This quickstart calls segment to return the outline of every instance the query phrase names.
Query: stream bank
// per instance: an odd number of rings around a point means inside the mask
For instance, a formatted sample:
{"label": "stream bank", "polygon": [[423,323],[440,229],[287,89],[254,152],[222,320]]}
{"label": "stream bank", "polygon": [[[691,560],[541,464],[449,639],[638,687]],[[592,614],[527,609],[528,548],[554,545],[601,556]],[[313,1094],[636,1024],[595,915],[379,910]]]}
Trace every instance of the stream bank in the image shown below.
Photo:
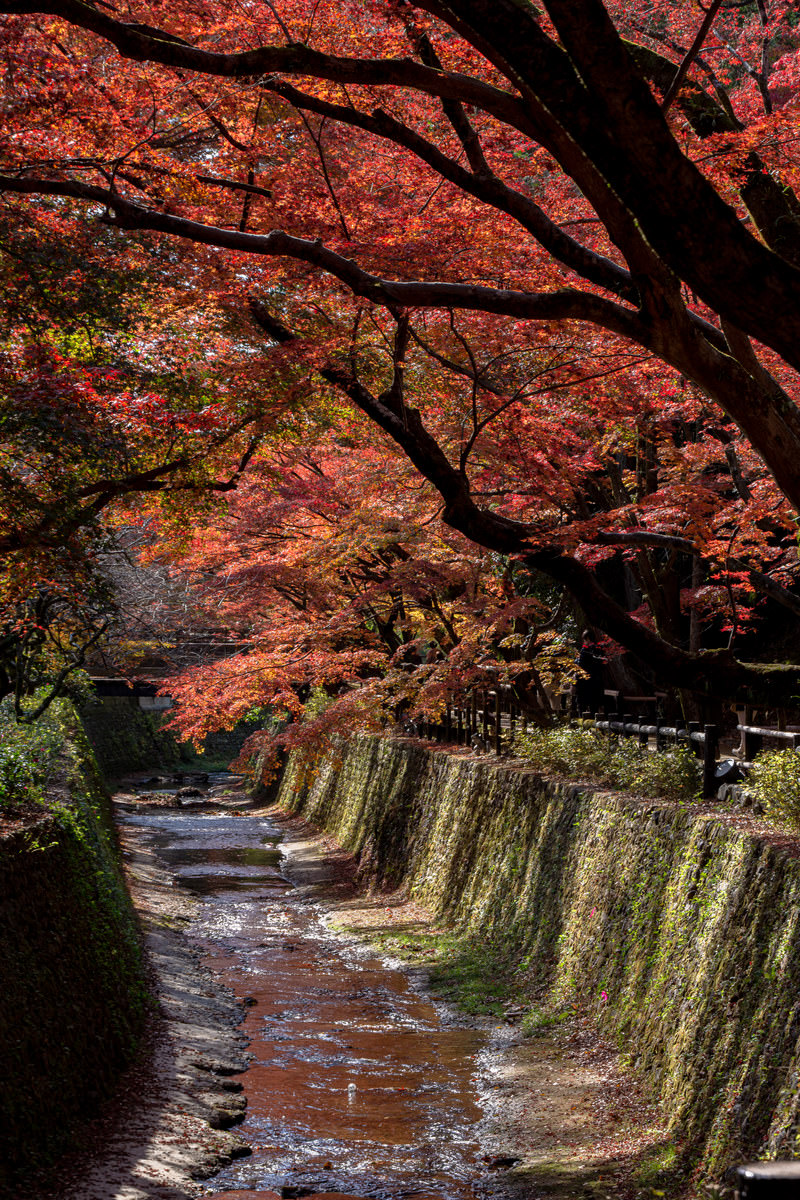
{"label": "stream bank", "polygon": [[[487,1033],[477,1078],[482,1114],[476,1130],[487,1171],[501,1175],[503,1192],[516,1200],[649,1200],[655,1194],[666,1195],[673,1149],[663,1116],[625,1065],[617,1046],[599,1036],[593,1014],[573,1010],[552,1026],[545,1023],[534,1038],[523,1034],[518,1004],[505,1004],[502,1017],[475,1018],[475,1024]],[[410,897],[406,886],[391,890],[366,888],[367,875],[356,859],[319,828],[276,805],[265,810],[285,832],[289,856],[301,872],[308,870],[312,879],[320,861],[339,883],[325,891],[327,923],[402,965],[427,995],[439,993],[443,958],[440,939],[448,944],[452,930],[434,917],[431,911]],[[462,982],[447,988],[448,1003],[470,1002]]]}
{"label": "stream bank", "polygon": [[[532,1200],[536,1197],[633,1196],[623,1144],[641,1113],[618,1068],[617,1054],[577,1025],[534,1042],[521,1040],[516,1023],[465,1017],[429,998],[427,965],[398,969],[399,964],[375,959],[364,941],[382,927],[419,930],[430,925],[429,914],[400,894],[367,895],[358,886],[354,859],[298,818],[252,805],[244,793],[179,809],[172,798],[117,797],[116,808],[126,868],[146,936],[160,1012],[150,1028],[145,1053],[125,1078],[115,1102],[84,1134],[82,1151],[61,1160],[58,1187],[48,1193],[35,1182],[21,1196],[50,1200],[175,1200],[214,1195],[223,1200],[301,1196],[433,1200]],[[510,1166],[534,1155],[541,1167],[536,1188],[516,1186]],[[231,1131],[210,1128],[237,1122]]]}
{"label": "stream bank", "polygon": [[[744,1045],[740,1031],[753,1018],[752,993],[728,1009],[725,1040],[713,1026],[705,1049],[683,1041],[685,1098],[699,1123],[730,1118],[731,1108],[700,1104],[686,1065],[717,1081],[722,1052],[735,1053],[740,1075],[757,1071],[794,1028],[782,1000],[793,995],[793,859],[735,826],[721,832],[712,814],[547,783],[529,769],[432,751],[419,745],[365,739],[309,776],[290,761],[280,788],[284,810],[260,808],[241,791],[190,810],[175,808],[175,798],[121,800],[122,837],[160,977],[155,982],[163,1019],[151,1029],[150,1055],[130,1073],[113,1108],[84,1141],[93,1153],[64,1163],[55,1200],[179,1200],[189,1197],[332,1196],[445,1200],[602,1196],[622,1200],[665,1192],[666,1170],[690,1142],[673,1122],[668,1131],[621,1067],[620,1051],[646,1084],[648,1062],[630,1018],[665,1022],[643,1047],[670,1053],[675,1036],[711,1017],[733,955],[773,1019],[763,1024],[761,1046]],[[426,938],[445,927],[524,950],[529,975],[522,998],[539,1006],[538,1037],[523,1040],[514,1008],[487,1026],[428,1003]],[[330,924],[387,945],[420,943],[413,967],[386,985],[384,967]],[[782,1096],[784,1122],[798,1085],[776,1069],[754,1075],[772,1105]],[[257,1098],[234,1133],[210,1127],[240,1118],[239,1081]],[[779,948],[787,983],[764,989],[764,955],[774,965]],[[672,997],[682,987],[684,1025],[670,1025]],[[374,1050],[403,1042],[389,1073]],[[698,963],[713,974],[706,990],[690,989]],[[284,837],[281,866],[275,849],[278,826]],[[349,1140],[362,1157],[334,1149]],[[307,818],[330,832],[313,837]],[[629,1023],[619,1032],[627,998]]]}
{"label": "stream bank", "polygon": [[0,960],[3,972],[0,993],[0,1196],[17,1197],[33,1165],[52,1163],[116,1089],[119,1076],[136,1054],[149,1007],[137,924],[122,879],[111,823],[109,799],[71,706],[62,701],[48,714],[54,746],[46,802],[6,803],[0,819]]}
{"label": "stream bank", "polygon": [[[426,997],[423,978],[376,959],[356,939],[330,931],[325,914],[356,897],[352,860],[293,823],[249,805],[243,792],[178,808],[174,797],[116,798],[121,840],[137,909],[145,926],[160,1011],[146,1055],[124,1080],[118,1099],[84,1137],[84,1150],[59,1164],[59,1185],[47,1200],[181,1200],[198,1195],[313,1195],[431,1200],[512,1200],[501,1162],[485,1161],[479,1084],[502,1048],[484,1022],[464,1019]],[[214,1131],[208,1125],[235,1123],[236,1132]],[[27,1194],[41,1200],[45,1193],[34,1184]]]}
{"label": "stream bank", "polygon": [[[735,1164],[757,1158],[794,1157],[800,1153],[800,851],[797,838],[754,827],[748,819],[707,805],[680,805],[600,791],[590,785],[546,780],[530,765],[438,750],[410,739],[352,738],[309,770],[293,756],[282,773],[276,802],[324,830],[357,859],[362,881],[383,889],[400,888],[460,935],[512,949],[525,975],[520,991],[540,1012],[544,1028],[572,1012],[596,1027],[604,1040],[621,1053],[649,1096],[661,1100],[668,1127],[642,1163],[641,1182],[662,1191],[661,1172],[676,1164],[685,1184],[704,1195],[704,1181],[715,1187]],[[521,1183],[538,1188],[543,1167],[534,1155],[513,1168]]]}
{"label": "stream bank", "polygon": [[84,1124],[73,1150],[59,1160],[56,1181],[51,1172],[30,1175],[14,1196],[30,1200],[183,1200],[202,1194],[203,1180],[250,1149],[241,1137],[228,1129],[240,1120],[244,1106],[236,1076],[247,1067],[246,1041],[239,1029],[245,1010],[239,1001],[213,978],[185,934],[196,907],[190,896],[175,887],[174,878],[148,846],[119,820],[141,799],[124,795],[115,799],[114,807],[128,888],[142,930],[152,1005],[137,1059],[120,1079],[114,1097],[95,1119]]}

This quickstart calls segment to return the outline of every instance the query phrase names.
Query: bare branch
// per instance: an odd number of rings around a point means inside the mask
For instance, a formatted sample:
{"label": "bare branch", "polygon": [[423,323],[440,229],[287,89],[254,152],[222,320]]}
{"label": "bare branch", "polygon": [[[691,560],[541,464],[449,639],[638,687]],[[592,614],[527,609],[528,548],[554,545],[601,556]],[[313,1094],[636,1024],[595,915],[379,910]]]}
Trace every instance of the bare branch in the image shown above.
{"label": "bare branch", "polygon": [[662,112],[667,113],[687,74],[690,67],[700,50],[711,28],[714,19],[722,3],[722,0],[712,0],[699,29],[697,34],[679,67],[673,80],[662,102]]}

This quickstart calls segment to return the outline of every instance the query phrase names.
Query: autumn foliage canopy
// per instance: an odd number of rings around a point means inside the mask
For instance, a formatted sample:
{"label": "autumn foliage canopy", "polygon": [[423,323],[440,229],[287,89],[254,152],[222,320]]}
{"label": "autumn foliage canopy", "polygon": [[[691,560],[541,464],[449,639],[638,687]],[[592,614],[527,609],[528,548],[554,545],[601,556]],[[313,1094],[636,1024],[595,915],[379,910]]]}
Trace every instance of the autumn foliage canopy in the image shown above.
{"label": "autumn foliage canopy", "polygon": [[188,584],[195,621],[235,633],[239,650],[173,680],[185,729],[195,736],[264,705],[300,713],[320,687],[333,699],[316,724],[350,728],[399,709],[435,711],[453,689],[504,673],[533,706],[547,706],[549,685],[569,672],[574,632],[587,621],[646,683],[729,700],[741,688],[786,703],[800,690],[791,637],[799,615],[796,524],[800,507],[800,18],[785,0],[699,4],[678,0],[451,0],[277,0],[273,2],[0,0],[4,135],[0,148],[2,278],[6,299],[0,429],[7,636],[17,640],[42,580],[76,621],[69,579],[96,577],[119,530],[146,529],[147,554]]}

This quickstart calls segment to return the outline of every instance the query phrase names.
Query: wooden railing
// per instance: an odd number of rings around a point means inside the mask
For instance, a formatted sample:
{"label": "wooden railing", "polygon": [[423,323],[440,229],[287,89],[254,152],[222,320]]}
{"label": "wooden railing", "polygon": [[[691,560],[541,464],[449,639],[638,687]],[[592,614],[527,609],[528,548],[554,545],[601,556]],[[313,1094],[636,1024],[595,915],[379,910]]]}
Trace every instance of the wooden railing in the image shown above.
{"label": "wooden railing", "polygon": [[[800,729],[789,730],[749,723],[745,709],[745,721],[738,723],[739,745],[720,761],[721,732],[717,724],[690,722],[680,725],[669,725],[658,719],[639,719],[628,713],[586,715],[581,719],[611,736],[636,738],[641,745],[659,752],[676,745],[684,745],[691,749],[702,763],[702,790],[705,797],[714,797],[721,783],[734,774],[745,775],[755,756],[763,747],[765,741],[772,741],[800,751]],[[467,746],[480,753],[491,753],[500,756],[510,751],[516,732],[525,733],[528,722],[511,686],[501,684],[493,687],[477,688],[463,698],[449,702],[440,721],[406,720],[402,726],[403,732],[437,742]],[[655,707],[658,696],[629,698]],[[608,693],[617,707],[621,696],[615,692]]]}
{"label": "wooden railing", "polygon": [[657,720],[652,724],[645,724],[634,721],[633,717],[626,714],[620,719],[605,719],[599,713],[594,720],[595,728],[617,735],[636,738],[642,746],[649,747],[651,735],[654,739],[654,748],[657,753],[673,745],[684,745],[691,749],[702,762],[703,784],[703,795],[708,798],[717,792],[717,771],[720,735],[718,727],[712,723],[702,726],[697,722],[688,722],[685,727],[666,725]]}
{"label": "wooden railing", "polygon": [[693,750],[702,763],[703,796],[712,798],[727,775],[745,776],[756,754],[761,751],[765,740],[782,743],[785,748],[800,749],[800,731],[738,723],[735,728],[739,736],[739,744],[725,759],[720,760],[720,731],[717,725],[687,722],[685,727],[668,726],[658,721],[651,724],[640,723],[627,714],[620,719],[606,719],[601,713],[594,718],[594,727],[620,736],[637,737],[641,745],[648,746],[652,736],[656,752],[665,749],[670,745],[683,744]]}
{"label": "wooden railing", "polygon": [[492,688],[475,689],[464,698],[447,703],[443,717],[440,721],[420,720],[407,720],[402,723],[402,732],[442,743],[469,746],[480,752],[493,751],[498,757],[507,751],[518,728],[524,729],[526,722],[519,705],[514,702],[513,689],[508,685],[498,685]]}

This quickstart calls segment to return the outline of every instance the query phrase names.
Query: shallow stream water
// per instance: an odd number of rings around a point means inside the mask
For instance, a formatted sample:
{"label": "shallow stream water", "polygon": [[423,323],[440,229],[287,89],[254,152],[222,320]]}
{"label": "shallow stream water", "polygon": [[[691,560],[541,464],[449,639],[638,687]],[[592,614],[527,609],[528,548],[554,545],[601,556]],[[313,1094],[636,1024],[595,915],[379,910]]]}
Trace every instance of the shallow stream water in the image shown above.
{"label": "shallow stream water", "polygon": [[205,806],[202,810],[144,809],[124,815],[125,822],[137,826],[175,876],[177,884],[190,890],[201,900],[188,934],[203,951],[211,971],[248,1004],[245,1028],[252,1062],[241,1078],[248,1104],[246,1119],[237,1129],[253,1148],[252,1158],[240,1159],[207,1184],[209,1194],[231,1190],[273,1190],[287,1196],[334,1192],[383,1200],[464,1200],[468,1197],[503,1197],[502,1183],[482,1162],[476,1127],[481,1117],[476,1072],[487,1041],[486,1030],[471,1028],[416,987],[411,976],[368,954],[361,944],[331,931],[324,922],[325,909],[289,880],[279,830],[266,819]]}

